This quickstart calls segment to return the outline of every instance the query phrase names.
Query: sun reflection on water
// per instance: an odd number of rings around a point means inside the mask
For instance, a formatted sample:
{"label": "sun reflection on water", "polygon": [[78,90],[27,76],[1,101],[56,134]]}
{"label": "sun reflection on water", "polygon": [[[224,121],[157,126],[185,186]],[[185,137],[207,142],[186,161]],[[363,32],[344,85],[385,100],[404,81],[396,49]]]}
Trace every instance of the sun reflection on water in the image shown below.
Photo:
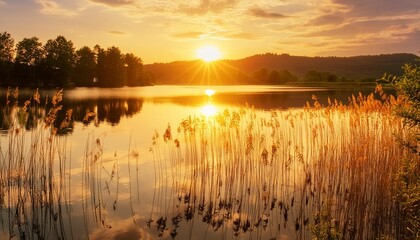
{"label": "sun reflection on water", "polygon": [[216,91],[213,89],[206,89],[205,92],[206,95],[210,97],[214,95]]}
{"label": "sun reflection on water", "polygon": [[203,106],[200,110],[200,111],[203,115],[207,117],[211,117],[217,114],[217,108],[212,102],[212,97],[215,93],[216,91],[213,89],[207,89],[204,91],[207,96],[208,96],[208,100],[207,104]]}
{"label": "sun reflection on water", "polygon": [[209,103],[205,105],[200,109],[200,112],[207,117],[211,117],[216,115],[218,111],[217,107],[214,105],[210,103]]}

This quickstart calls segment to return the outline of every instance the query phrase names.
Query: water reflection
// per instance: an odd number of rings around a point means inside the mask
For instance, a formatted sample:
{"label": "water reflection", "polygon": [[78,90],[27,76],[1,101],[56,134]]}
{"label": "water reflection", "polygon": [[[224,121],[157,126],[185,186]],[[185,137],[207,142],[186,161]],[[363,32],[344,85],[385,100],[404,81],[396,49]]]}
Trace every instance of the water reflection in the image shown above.
{"label": "water reflection", "polygon": [[218,111],[217,107],[213,104],[212,103],[208,103],[202,107],[200,112],[204,115],[208,117],[211,117],[216,115]]}
{"label": "water reflection", "polygon": [[[120,123],[122,117],[131,117],[136,114],[140,113],[143,105],[143,99],[86,99],[82,100],[66,99],[61,103],[63,111],[59,111],[54,124],[58,129],[61,123],[66,119],[67,111],[72,110],[72,116],[70,125],[68,129],[71,129],[73,122],[81,122],[86,125],[93,124],[97,126],[103,123],[108,123],[112,125],[116,125]],[[24,111],[23,106],[19,106],[18,101],[15,101],[6,105],[4,101],[0,103],[3,106],[0,115],[0,130],[7,130],[11,128],[13,124],[18,124],[25,127],[26,130],[36,129],[39,123],[45,119],[46,115],[51,107],[50,104],[40,104],[29,106]]]}
{"label": "water reflection", "polygon": [[[2,96],[0,120],[1,129],[12,130],[0,136],[0,218],[4,223],[0,238],[59,239],[123,239],[138,238],[151,239],[166,238],[187,239],[229,239],[233,238],[268,239],[273,238],[308,239],[310,235],[309,226],[317,221],[312,213],[320,209],[325,201],[334,201],[334,211],[339,224],[349,226],[348,230],[363,234],[363,229],[375,228],[376,221],[365,222],[374,216],[374,209],[388,209],[385,203],[378,202],[388,183],[384,173],[389,172],[395,159],[401,159],[400,150],[389,144],[394,141],[392,132],[402,132],[401,123],[379,114],[362,113],[352,116],[341,112],[294,109],[280,110],[284,108],[302,107],[316,95],[321,104],[326,104],[328,96],[344,101],[357,90],[302,90],[265,92],[259,91],[221,91],[217,89],[211,97],[204,94],[204,89],[186,88],[195,93],[186,95],[160,92],[171,88],[157,88],[158,95],[146,95],[143,88],[133,88],[112,94],[112,90],[104,89],[104,95],[96,88],[90,96],[88,89],[82,89],[82,93],[70,91],[59,104],[61,108],[54,119],[52,114],[59,106],[55,106],[44,96],[39,103],[32,102],[25,107],[25,103],[32,95],[21,95],[7,104]],[[62,136],[55,135],[45,125],[47,119],[54,120],[54,128],[63,129]],[[368,160],[376,168],[364,168],[362,162]],[[245,111],[231,106],[255,106]],[[364,207],[361,212],[353,211],[353,207]],[[363,189],[357,189],[362,181],[367,183]],[[259,111],[273,108],[280,111]],[[388,151],[383,151],[382,146],[387,146]],[[19,131],[23,127],[31,131]],[[370,211],[366,206],[374,206]]]}
{"label": "water reflection", "polygon": [[[72,111],[72,121],[98,126],[103,123],[108,123],[114,126],[120,123],[121,119],[125,117],[131,117],[141,112],[144,102],[177,104],[183,106],[201,106],[202,113],[206,115],[213,115],[217,112],[216,105],[223,106],[251,106],[258,109],[268,110],[273,109],[302,108],[316,95],[319,102],[324,105],[328,105],[328,98],[335,99],[347,103],[350,96],[359,92],[365,94],[370,93],[373,89],[333,89],[311,88],[276,88],[265,86],[250,86],[246,89],[242,86],[211,89],[192,87],[166,87],[151,88],[153,87],[122,89],[93,89],[89,93],[89,89],[80,89],[65,91],[62,103],[63,109]],[[0,93],[0,106],[2,106],[0,116],[0,129],[7,131],[16,119],[20,124],[25,123],[25,130],[35,129],[37,125],[46,115],[49,107],[48,97],[54,94],[50,91],[44,91],[41,95],[40,104],[28,106],[27,116],[22,115],[22,106],[25,101],[32,99],[32,91],[22,91],[17,98],[3,96]],[[66,117],[66,111],[60,111],[57,117],[56,128]]]}
{"label": "water reflection", "polygon": [[131,117],[141,111],[143,104],[143,99],[90,99],[88,100],[74,100],[64,101],[63,105],[67,108],[73,109],[74,113],[74,120],[77,121],[82,122],[86,124],[93,123],[97,126],[104,122],[109,123],[112,125],[116,125],[120,123],[122,117]]}

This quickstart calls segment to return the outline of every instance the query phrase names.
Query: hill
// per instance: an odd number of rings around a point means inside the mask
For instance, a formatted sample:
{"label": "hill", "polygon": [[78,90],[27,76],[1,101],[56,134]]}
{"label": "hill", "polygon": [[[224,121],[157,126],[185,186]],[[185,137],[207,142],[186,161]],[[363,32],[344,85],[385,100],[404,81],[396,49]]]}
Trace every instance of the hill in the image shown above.
{"label": "hill", "polygon": [[400,54],[387,54],[349,57],[316,57],[294,56],[286,54],[277,55],[279,54],[266,53],[237,60],[222,60],[210,63],[206,63],[199,60],[193,61],[181,61],[169,63],[159,63],[144,65],[144,70],[154,76],[156,84],[279,84],[296,81],[323,81],[336,82],[373,81],[381,77],[384,73],[400,75],[402,72],[401,66],[407,63],[415,63],[419,57],[413,54],[402,53]]}

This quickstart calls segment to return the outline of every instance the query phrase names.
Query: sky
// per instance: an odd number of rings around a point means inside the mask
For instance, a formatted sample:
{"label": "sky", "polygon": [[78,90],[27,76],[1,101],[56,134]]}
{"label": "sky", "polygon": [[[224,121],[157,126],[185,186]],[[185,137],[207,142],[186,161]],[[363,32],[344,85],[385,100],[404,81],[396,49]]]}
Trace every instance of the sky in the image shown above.
{"label": "sky", "polygon": [[223,59],[239,59],[257,54],[272,53],[302,56],[348,56],[396,53],[413,53],[420,56],[420,0],[72,0],[0,0],[0,32],[9,32],[16,44],[24,38],[37,37],[43,43],[60,35],[73,42],[76,49],[86,46],[93,48],[96,44],[104,48],[116,46],[124,53],[132,53],[142,59],[145,64],[197,59],[196,50],[202,47],[210,45],[218,49]]}

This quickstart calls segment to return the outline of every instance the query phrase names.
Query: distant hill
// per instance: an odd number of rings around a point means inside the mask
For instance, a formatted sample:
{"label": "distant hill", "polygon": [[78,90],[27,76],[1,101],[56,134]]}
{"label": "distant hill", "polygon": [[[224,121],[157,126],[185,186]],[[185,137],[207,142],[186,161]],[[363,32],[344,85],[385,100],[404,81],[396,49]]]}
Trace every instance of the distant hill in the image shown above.
{"label": "distant hill", "polygon": [[237,60],[222,60],[208,64],[199,60],[193,61],[183,61],[168,63],[159,63],[144,65],[144,70],[154,76],[156,84],[264,84],[268,83],[273,84],[294,81],[342,81],[346,82],[357,81],[373,81],[381,76],[385,73],[398,75],[402,74],[402,66],[406,63],[415,63],[419,57],[413,54],[388,54],[346,57],[316,57],[294,56],[286,54],[276,54],[268,53],[253,56]]}

